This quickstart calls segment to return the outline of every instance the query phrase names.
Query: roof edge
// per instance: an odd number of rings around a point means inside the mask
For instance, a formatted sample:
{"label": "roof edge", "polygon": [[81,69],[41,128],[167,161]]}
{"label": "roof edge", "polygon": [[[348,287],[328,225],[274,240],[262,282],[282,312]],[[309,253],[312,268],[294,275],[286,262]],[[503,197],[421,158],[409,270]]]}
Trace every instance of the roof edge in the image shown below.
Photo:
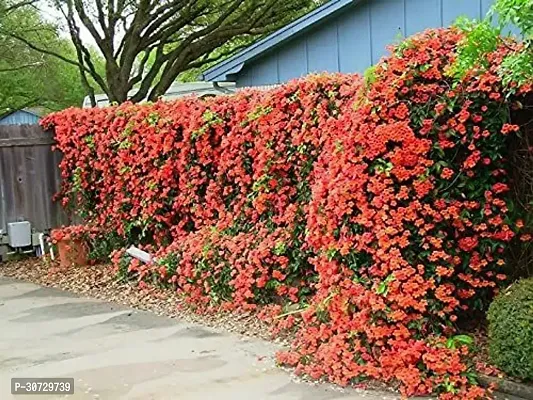
{"label": "roof edge", "polygon": [[297,34],[347,6],[356,4],[363,0],[332,0],[304,15],[298,19],[274,32],[237,53],[233,56],[213,66],[200,75],[200,79],[207,81],[228,81],[230,75],[240,71],[244,65],[245,62],[256,57],[260,54],[289,39]]}
{"label": "roof edge", "polygon": [[0,120],[3,119],[7,118],[7,117],[12,115],[18,112],[24,112],[31,115],[41,118],[42,116],[37,112],[27,108],[22,108],[20,109],[15,109],[7,112],[3,114],[0,114]]}

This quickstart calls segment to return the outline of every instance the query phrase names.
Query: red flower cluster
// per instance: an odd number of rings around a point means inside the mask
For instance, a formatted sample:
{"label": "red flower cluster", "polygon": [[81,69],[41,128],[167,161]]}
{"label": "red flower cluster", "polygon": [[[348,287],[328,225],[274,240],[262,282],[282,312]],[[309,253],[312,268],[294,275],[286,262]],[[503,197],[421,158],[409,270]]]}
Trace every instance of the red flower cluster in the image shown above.
{"label": "red flower cluster", "polygon": [[94,237],[99,233],[98,229],[92,226],[88,225],[73,225],[69,226],[53,229],[50,234],[50,240],[54,245],[61,241],[73,241],[80,240],[85,241]]}
{"label": "red flower cluster", "polygon": [[[509,43],[489,57],[490,69],[455,86],[445,72],[453,62],[461,33],[451,29],[428,31],[405,41],[375,67],[373,80],[362,86],[358,77],[346,75],[313,76],[268,92],[247,91],[233,96],[204,100],[192,98],[175,102],[81,110],[71,109],[45,118],[44,127],[55,127],[59,150],[63,152],[64,203],[74,203],[90,225],[119,234],[131,242],[159,246],[154,265],[129,264],[127,270],[142,280],[155,279],[178,288],[197,305],[217,304],[250,309],[270,303],[278,313],[282,304],[299,302],[305,307],[291,351],[279,354],[279,362],[294,366],[297,372],[345,385],[369,378],[398,383],[405,395],[439,392],[444,399],[474,399],[489,395],[472,384],[465,342],[455,338],[455,322],[466,310],[483,309],[504,277],[505,250],[511,242],[530,239],[521,222],[511,210],[506,156],[507,140],[518,128],[509,122],[504,93],[497,71],[498,62],[509,49]],[[292,327],[296,320],[291,316],[279,320],[282,327]]]}
{"label": "red flower cluster", "polygon": [[505,264],[505,250],[517,231],[510,222],[517,217],[510,213],[505,155],[505,136],[520,129],[506,122],[503,91],[496,70],[497,64],[483,75],[454,88],[446,74],[446,66],[451,65],[461,34],[453,30],[435,30],[409,39],[375,67],[375,81],[364,94],[366,100],[339,118],[314,168],[312,196],[307,215],[308,242],[318,255],[312,262],[319,277],[316,294],[290,351],[279,355],[280,362],[295,366],[298,371],[316,378],[325,377],[344,385],[364,377],[399,383],[404,395],[423,394],[436,390],[443,393],[443,398],[478,398],[489,394],[468,385],[469,367],[462,357],[469,351],[465,346],[447,347],[438,337],[454,335],[454,322],[467,309],[484,307],[505,275],[500,272]]}

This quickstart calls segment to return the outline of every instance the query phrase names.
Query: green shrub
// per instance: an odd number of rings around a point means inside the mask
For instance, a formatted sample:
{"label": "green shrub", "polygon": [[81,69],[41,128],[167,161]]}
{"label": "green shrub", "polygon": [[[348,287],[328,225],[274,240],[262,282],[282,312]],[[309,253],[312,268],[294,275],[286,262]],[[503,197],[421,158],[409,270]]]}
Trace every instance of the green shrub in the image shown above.
{"label": "green shrub", "polygon": [[498,296],[491,305],[488,312],[489,328],[489,351],[492,362],[503,371],[512,376],[528,380],[533,380],[533,279],[526,279],[512,285]]}

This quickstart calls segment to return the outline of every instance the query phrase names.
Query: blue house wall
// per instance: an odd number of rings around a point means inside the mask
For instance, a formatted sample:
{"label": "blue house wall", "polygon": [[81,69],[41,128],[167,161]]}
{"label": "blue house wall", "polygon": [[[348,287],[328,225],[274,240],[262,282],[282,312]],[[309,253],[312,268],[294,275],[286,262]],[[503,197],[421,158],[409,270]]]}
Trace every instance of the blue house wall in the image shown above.
{"label": "blue house wall", "polygon": [[14,125],[33,124],[37,124],[39,120],[39,116],[30,112],[24,110],[20,110],[12,113],[0,119],[0,125]]}
{"label": "blue house wall", "polygon": [[460,16],[479,19],[485,16],[494,0],[369,0],[355,1],[309,27],[306,31],[300,32],[256,57],[245,62],[241,69],[234,72],[230,75],[215,77],[208,80],[227,80],[229,76],[240,87],[268,85],[280,83],[314,72],[361,72],[378,61],[381,57],[387,53],[386,46],[394,43],[398,38],[408,36],[428,28],[449,26]]}

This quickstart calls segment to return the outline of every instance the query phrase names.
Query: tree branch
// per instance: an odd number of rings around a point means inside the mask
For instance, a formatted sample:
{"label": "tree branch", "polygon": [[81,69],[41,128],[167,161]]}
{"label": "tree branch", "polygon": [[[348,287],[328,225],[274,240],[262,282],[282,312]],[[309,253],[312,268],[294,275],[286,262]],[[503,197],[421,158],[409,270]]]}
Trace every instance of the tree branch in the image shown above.
{"label": "tree branch", "polygon": [[[153,100],[163,94],[183,71],[215,62],[241,49],[244,45],[216,50],[236,38],[245,37],[252,38],[271,31],[316,4],[316,0],[106,0],[95,0],[91,3],[81,0],[54,0],[58,8],[63,9],[67,3],[72,11],[66,16],[78,61],[64,60],[78,67],[86,86],[89,75],[107,93],[110,100],[121,102],[127,100],[129,91],[135,86],[141,85],[131,100],[135,102],[148,98]],[[82,42],[79,28],[87,28],[105,59],[105,76],[98,71],[91,59],[91,52]],[[30,2],[37,0],[17,0]]]}
{"label": "tree branch", "polygon": [[27,64],[21,65],[16,67],[6,68],[0,68],[0,73],[10,72],[17,71],[24,69],[31,68],[39,66],[41,66],[45,63],[41,61],[42,62],[38,62]]}
{"label": "tree branch", "polygon": [[8,7],[1,11],[5,14],[9,13],[23,7],[30,5],[32,5],[38,1],[36,0],[24,0],[26,1],[22,1],[19,3],[14,4]]}
{"label": "tree branch", "polygon": [[26,45],[30,48],[36,51],[53,56],[65,62],[76,66],[80,66],[86,70],[86,68],[78,62],[72,60],[60,54],[50,50],[45,49],[35,45],[26,39],[14,33],[2,31],[0,30],[1,33],[5,35],[13,38],[20,41]]}
{"label": "tree branch", "polygon": [[238,52],[243,49],[249,46],[248,42],[245,44],[241,45],[224,52],[221,53],[214,57],[210,58],[201,59],[195,62],[192,62],[188,64],[188,68],[192,69],[193,68],[199,68],[205,65],[218,61]]}
{"label": "tree branch", "polygon": [[[106,83],[98,73],[94,65],[91,60],[91,56],[89,51],[83,44],[80,37],[80,30],[75,20],[72,2],[69,0],[67,3],[67,11],[66,14],[62,7],[59,8],[67,22],[71,39],[73,43],[79,63],[83,68],[78,67],[79,69],[81,82],[91,99],[92,106],[96,106],[96,101],[94,95],[94,88],[90,85],[86,75],[88,73],[109,97],[109,90]],[[59,7],[58,0],[56,0],[56,3]]]}

